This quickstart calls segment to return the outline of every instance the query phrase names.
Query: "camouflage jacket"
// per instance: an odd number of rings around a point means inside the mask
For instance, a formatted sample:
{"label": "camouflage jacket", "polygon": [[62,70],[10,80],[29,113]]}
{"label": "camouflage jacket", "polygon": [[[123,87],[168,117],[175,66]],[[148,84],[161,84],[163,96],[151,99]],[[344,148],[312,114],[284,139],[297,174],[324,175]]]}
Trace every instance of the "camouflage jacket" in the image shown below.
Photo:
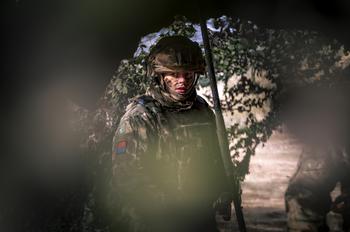
{"label": "camouflage jacket", "polygon": [[161,215],[172,210],[188,210],[212,207],[213,202],[225,188],[225,175],[221,161],[215,126],[215,117],[205,100],[197,95],[193,104],[189,109],[178,111],[173,111],[164,107],[152,97],[145,95],[135,99],[127,108],[125,113],[120,122],[113,140],[113,180],[122,218],[133,221],[154,215]]}

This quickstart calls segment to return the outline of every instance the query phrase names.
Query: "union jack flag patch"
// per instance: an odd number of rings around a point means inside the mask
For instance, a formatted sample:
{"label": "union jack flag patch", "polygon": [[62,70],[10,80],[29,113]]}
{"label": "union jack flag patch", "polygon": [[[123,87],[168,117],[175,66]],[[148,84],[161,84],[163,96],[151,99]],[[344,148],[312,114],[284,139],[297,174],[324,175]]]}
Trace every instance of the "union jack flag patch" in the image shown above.
{"label": "union jack flag patch", "polygon": [[123,140],[121,141],[119,141],[116,145],[116,154],[122,154],[126,152],[127,146],[127,141]]}

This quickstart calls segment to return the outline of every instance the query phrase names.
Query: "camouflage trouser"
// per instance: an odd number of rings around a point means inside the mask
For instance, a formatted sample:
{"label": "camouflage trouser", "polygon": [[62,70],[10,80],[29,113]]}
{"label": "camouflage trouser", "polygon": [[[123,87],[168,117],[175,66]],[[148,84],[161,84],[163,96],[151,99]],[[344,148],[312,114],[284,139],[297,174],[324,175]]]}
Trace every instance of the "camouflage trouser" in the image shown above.
{"label": "camouflage trouser", "polygon": [[[350,169],[349,158],[345,151],[327,149],[314,149],[306,148],[303,152],[300,158],[297,170],[290,182],[285,195],[287,215],[287,223],[288,231],[293,232],[314,232],[329,231],[326,220],[326,215],[331,210],[332,202],[330,195],[336,184],[340,182],[344,191],[350,187]],[[350,221],[349,214],[343,212],[344,226],[345,231],[349,231],[349,223]]]}
{"label": "camouflage trouser", "polygon": [[178,209],[174,208],[160,212],[156,214],[142,215],[143,216],[134,214],[133,217],[123,217],[119,215],[113,215],[115,220],[111,224],[111,232],[181,232],[219,232],[215,218],[215,211],[210,208],[205,207],[196,209]]}

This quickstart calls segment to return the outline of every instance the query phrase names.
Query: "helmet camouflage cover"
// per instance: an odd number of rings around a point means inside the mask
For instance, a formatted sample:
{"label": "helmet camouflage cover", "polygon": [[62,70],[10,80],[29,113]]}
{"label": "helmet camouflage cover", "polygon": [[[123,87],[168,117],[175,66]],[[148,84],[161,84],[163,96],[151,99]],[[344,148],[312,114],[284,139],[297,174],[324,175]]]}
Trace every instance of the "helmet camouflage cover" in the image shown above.
{"label": "helmet camouflage cover", "polygon": [[187,72],[204,73],[205,68],[205,64],[201,49],[197,43],[192,41],[188,38],[184,36],[172,36],[168,37],[165,37],[159,40],[159,41],[151,50],[148,59],[148,70],[147,75],[152,76],[158,73],[169,72],[176,72],[183,71]]}

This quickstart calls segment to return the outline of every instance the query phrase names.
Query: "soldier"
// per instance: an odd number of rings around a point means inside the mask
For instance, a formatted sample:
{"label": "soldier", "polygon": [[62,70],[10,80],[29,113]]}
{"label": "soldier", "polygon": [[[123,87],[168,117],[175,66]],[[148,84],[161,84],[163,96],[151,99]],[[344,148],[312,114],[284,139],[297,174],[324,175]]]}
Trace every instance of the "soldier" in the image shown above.
{"label": "soldier", "polygon": [[[306,91],[298,91],[297,109],[293,114],[288,123],[293,132],[306,144],[299,160],[297,171],[291,179],[285,195],[287,215],[287,221],[288,231],[293,232],[318,232],[329,231],[329,226],[327,222],[327,215],[330,210],[343,214],[343,227],[344,231],[350,231],[349,225],[350,221],[349,213],[350,207],[349,203],[350,177],[349,128],[349,109],[347,84],[341,83],[340,85],[334,86],[307,88]],[[333,203],[330,194],[333,190],[338,182],[341,184],[341,194]]]}
{"label": "soldier", "polygon": [[[216,131],[214,114],[204,99],[197,95],[195,87],[199,76],[205,69],[205,65],[201,50],[198,44],[183,36],[163,37],[151,50],[148,59],[147,75],[153,81],[151,86],[144,95],[135,97],[127,107],[126,112],[122,118],[116,132],[113,142],[113,180],[115,184],[118,214],[115,218],[115,223],[114,227],[116,231],[136,231],[169,232],[173,231],[194,232],[216,231],[215,212],[213,204],[220,194],[225,192],[225,176],[220,154]],[[219,205],[230,206],[230,199],[219,198]]]}

